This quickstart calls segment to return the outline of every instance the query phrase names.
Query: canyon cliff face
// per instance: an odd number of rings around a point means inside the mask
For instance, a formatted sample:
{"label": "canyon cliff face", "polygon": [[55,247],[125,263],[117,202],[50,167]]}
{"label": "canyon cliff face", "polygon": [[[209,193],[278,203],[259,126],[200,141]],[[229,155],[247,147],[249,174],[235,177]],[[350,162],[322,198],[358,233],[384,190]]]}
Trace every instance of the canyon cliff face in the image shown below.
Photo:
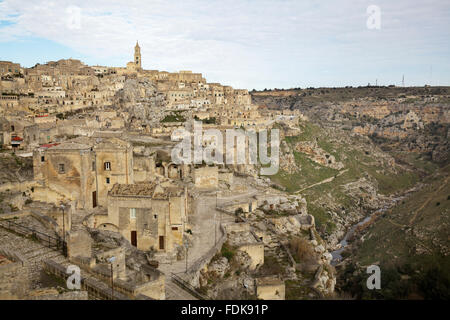
{"label": "canyon cliff face", "polygon": [[[361,299],[448,299],[449,269],[448,223],[449,201],[448,189],[449,177],[450,87],[429,88],[364,87],[360,88],[326,88],[278,91],[251,92],[254,103],[273,109],[299,110],[308,121],[299,121],[300,132],[295,136],[282,136],[282,160],[290,164],[287,171],[282,165],[279,174],[271,179],[290,191],[305,197],[308,204],[308,212],[315,217],[317,229],[331,248],[345,247],[340,252],[340,261],[337,265],[337,293]],[[379,265],[388,282],[382,282],[382,290],[367,290],[361,285],[367,278],[366,267],[373,264]],[[330,167],[319,155],[332,155],[335,164],[342,163],[342,168]],[[345,236],[346,242],[338,243]],[[346,237],[353,228],[354,233]]]}
{"label": "canyon cliff face", "polygon": [[399,88],[394,87],[362,87],[358,88],[335,88],[299,89],[280,91],[273,91],[251,92],[254,103],[270,108],[299,110],[313,121],[329,128],[339,128],[349,130],[353,133],[368,136],[384,150],[410,151],[419,153],[436,163],[443,164],[449,160],[450,148],[449,140],[450,120],[450,88],[444,87]]}

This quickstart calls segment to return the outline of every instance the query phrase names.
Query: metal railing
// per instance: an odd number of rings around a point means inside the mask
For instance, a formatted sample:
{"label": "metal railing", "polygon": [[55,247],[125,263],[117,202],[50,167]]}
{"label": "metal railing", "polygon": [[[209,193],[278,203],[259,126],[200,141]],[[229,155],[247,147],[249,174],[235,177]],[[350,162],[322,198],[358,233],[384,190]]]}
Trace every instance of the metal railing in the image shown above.
{"label": "metal railing", "polygon": [[31,237],[31,239],[36,240],[40,242],[44,245],[57,251],[61,251],[66,258],[67,256],[67,243],[59,237],[55,237],[41,232],[34,229],[17,223],[10,220],[9,218],[5,220],[0,220],[0,226],[8,230],[19,234],[25,236]]}
{"label": "metal railing", "polygon": [[172,281],[182,289],[188,292],[192,295],[200,300],[212,300],[210,297],[205,294],[198,292],[198,290],[186,281],[180,277],[173,273],[172,272],[171,277]]}

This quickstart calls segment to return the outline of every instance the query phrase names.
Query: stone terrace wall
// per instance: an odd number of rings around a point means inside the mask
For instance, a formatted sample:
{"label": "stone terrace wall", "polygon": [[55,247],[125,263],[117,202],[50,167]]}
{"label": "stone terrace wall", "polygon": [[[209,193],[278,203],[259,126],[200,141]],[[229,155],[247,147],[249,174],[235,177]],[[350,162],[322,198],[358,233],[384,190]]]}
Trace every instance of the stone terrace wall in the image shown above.
{"label": "stone terrace wall", "polygon": [[4,265],[0,265],[0,299],[19,299],[24,297],[29,288],[29,276],[27,264],[26,260],[18,254],[10,251],[5,248],[0,247],[0,255],[7,258],[10,262]]}
{"label": "stone terrace wall", "polygon": [[[112,289],[105,284],[92,278],[86,278],[81,275],[81,289],[87,291],[90,299],[95,299],[110,300],[112,296]],[[65,280],[70,276],[66,272],[66,267],[51,260],[45,260],[44,263],[44,270],[56,276]],[[129,300],[129,298],[120,292],[114,291],[114,300]]]}
{"label": "stone terrace wall", "polygon": [[206,267],[211,260],[221,249],[223,245],[227,239],[227,233],[224,228],[222,224],[220,226],[220,230],[222,234],[218,240],[216,245],[212,247],[209,251],[192,264],[188,269],[186,274],[186,278],[184,280],[194,287],[199,287],[199,275],[201,270]]}

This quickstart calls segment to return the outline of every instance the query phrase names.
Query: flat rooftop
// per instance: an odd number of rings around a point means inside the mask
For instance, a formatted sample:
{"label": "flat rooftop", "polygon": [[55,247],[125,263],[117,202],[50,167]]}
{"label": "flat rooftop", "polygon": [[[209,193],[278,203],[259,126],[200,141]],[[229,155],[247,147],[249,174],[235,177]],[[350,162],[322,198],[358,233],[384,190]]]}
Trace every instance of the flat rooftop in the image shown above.
{"label": "flat rooftop", "polygon": [[155,183],[141,183],[137,184],[115,184],[110,191],[108,195],[115,196],[139,196],[157,198],[155,199],[167,198],[170,196],[180,196],[184,192],[183,188],[176,186],[172,186],[164,187],[159,184]]}
{"label": "flat rooftop", "polygon": [[1,266],[12,263],[13,262],[6,257],[2,255],[0,255],[0,266]]}

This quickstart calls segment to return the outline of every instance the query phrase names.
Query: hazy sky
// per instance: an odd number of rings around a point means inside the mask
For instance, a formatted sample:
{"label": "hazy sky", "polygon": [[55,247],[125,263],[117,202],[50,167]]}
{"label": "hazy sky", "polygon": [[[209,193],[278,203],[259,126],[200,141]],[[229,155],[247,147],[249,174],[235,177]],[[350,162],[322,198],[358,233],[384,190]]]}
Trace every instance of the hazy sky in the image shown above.
{"label": "hazy sky", "polygon": [[[338,1],[316,0],[279,1],[251,0],[243,1],[185,0],[181,1],[103,0],[78,1],[0,0],[0,59],[18,62],[27,67],[63,58],[77,58],[90,65],[124,66],[133,59],[134,44],[140,40],[143,68],[171,71],[186,70],[203,73],[209,81],[250,89],[357,85],[378,84],[401,84],[403,73],[406,85],[450,85],[450,0],[367,0]],[[380,8],[380,29],[368,28],[366,20],[376,17],[366,11],[371,4]]]}

